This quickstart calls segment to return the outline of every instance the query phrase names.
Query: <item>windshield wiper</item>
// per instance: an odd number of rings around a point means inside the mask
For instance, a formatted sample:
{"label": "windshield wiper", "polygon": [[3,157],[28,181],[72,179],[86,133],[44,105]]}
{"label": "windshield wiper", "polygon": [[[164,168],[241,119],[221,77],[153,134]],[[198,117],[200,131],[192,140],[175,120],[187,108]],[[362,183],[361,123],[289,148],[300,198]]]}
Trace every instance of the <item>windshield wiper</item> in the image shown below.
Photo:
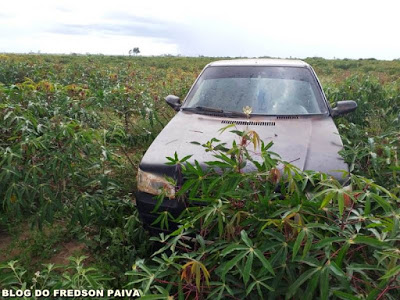
{"label": "windshield wiper", "polygon": [[208,112],[221,114],[222,116],[231,117],[247,117],[247,115],[245,113],[233,111],[227,111],[220,109],[208,107],[201,106],[198,106],[194,107],[189,107],[183,108],[181,109],[185,111],[202,112]]}
{"label": "windshield wiper", "polygon": [[223,111],[223,114],[228,117],[240,117],[247,118],[248,116],[248,115],[242,112],[232,111]]}
{"label": "windshield wiper", "polygon": [[182,108],[182,110],[189,111],[201,111],[208,112],[223,113],[223,110],[221,109],[214,108],[201,106],[198,106],[194,107],[188,107]]}

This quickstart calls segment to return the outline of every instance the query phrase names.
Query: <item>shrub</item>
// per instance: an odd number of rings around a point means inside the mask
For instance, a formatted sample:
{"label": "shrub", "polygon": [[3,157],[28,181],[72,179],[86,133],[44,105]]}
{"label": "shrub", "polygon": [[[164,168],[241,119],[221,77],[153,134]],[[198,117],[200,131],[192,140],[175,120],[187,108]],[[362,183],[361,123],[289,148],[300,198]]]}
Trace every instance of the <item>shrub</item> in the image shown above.
{"label": "shrub", "polygon": [[[240,139],[229,148],[215,139],[203,145],[207,151],[212,151],[216,160],[207,162],[207,167],[203,168],[196,162],[190,163],[186,159],[169,158],[170,162],[179,166],[185,179],[178,193],[182,201],[187,201],[188,207],[179,217],[171,221],[179,224],[179,228],[167,236],[163,234],[152,239],[164,245],[147,260],[139,259],[129,273],[131,287],[141,287],[144,294],[156,293],[181,297],[226,299],[224,298],[256,299],[263,298],[280,299],[284,298],[325,299],[332,297],[344,299],[377,299],[384,295],[393,300],[400,296],[398,287],[399,265],[399,217],[398,198],[388,190],[363,177],[349,174],[352,188],[344,187],[337,181],[325,174],[309,171],[303,172],[288,163],[281,160],[277,154],[268,151],[272,144],[265,145],[254,131],[244,131],[232,130]],[[247,148],[251,144],[259,149],[259,159],[254,159]],[[257,168],[257,172],[242,172],[246,164],[252,164]],[[192,201],[203,205],[192,206]],[[169,216],[161,211],[160,215]]]}
{"label": "shrub", "polygon": [[[45,264],[43,269],[32,274],[30,273],[16,261],[12,261],[0,265],[0,286],[2,289],[17,290],[25,290],[27,289],[34,290],[38,289],[43,290],[47,289],[51,292],[50,295],[52,295],[54,290],[65,289],[87,290],[92,289],[104,289],[108,287],[108,283],[112,278],[107,277],[96,269],[91,267],[85,267],[83,261],[88,257],[83,256],[79,257],[71,257],[68,265],[63,267],[52,264]],[[31,298],[36,300],[36,297]]]}

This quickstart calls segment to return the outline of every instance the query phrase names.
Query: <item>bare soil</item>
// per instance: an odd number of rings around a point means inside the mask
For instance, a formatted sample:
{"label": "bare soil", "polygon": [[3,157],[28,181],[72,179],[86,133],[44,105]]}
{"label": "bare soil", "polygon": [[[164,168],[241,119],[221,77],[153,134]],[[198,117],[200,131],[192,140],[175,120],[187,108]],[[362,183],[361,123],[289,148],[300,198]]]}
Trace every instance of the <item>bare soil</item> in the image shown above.
{"label": "bare soil", "polygon": [[80,242],[74,241],[68,241],[70,242],[63,243],[58,247],[62,250],[57,251],[48,261],[44,262],[46,263],[51,263],[59,265],[66,265],[70,262],[68,258],[75,255],[82,255],[86,253],[87,251],[86,245]]}
{"label": "bare soil", "polygon": [[4,232],[0,232],[0,263],[10,260],[13,257],[17,256],[20,252],[15,248],[11,249],[12,240],[11,236]]}
{"label": "bare soil", "polygon": [[[28,241],[29,243],[33,243],[32,231],[29,228],[28,224],[21,225],[21,229],[16,235],[11,235],[4,230],[0,230],[0,264],[12,260],[16,260],[19,256],[24,254],[24,250],[22,246],[24,241]],[[76,255],[88,255],[88,250],[85,244],[81,242],[71,240],[69,241],[63,242],[54,245],[54,254],[50,258],[46,259],[38,257],[31,257],[33,264],[51,263],[61,265],[67,265],[69,262],[69,257]],[[46,234],[51,234],[51,230],[45,229]]]}

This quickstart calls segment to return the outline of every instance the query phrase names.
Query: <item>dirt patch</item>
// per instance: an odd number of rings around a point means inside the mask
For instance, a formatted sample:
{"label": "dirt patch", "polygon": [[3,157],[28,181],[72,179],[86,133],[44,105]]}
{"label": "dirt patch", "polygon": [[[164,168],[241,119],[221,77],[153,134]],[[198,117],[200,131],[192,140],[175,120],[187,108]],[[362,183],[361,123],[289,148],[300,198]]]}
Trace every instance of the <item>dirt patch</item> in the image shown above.
{"label": "dirt patch", "polygon": [[[85,244],[76,240],[64,239],[62,236],[63,231],[55,230],[54,227],[44,229],[42,234],[38,234],[38,232],[30,229],[28,224],[20,224],[18,231],[12,234],[0,229],[0,263],[17,259],[32,266],[36,265],[40,265],[44,263],[51,263],[59,265],[69,265],[69,257],[74,256],[80,256],[84,255],[88,256],[88,250]],[[52,242],[44,243],[51,238],[55,239]]]}
{"label": "dirt patch", "polygon": [[5,231],[0,229],[0,263],[14,259],[20,255],[24,251],[18,246],[18,242],[25,241],[30,238],[30,230],[28,224],[21,224],[20,226],[21,228],[16,235],[12,235]]}
{"label": "dirt patch", "polygon": [[82,243],[75,241],[71,241],[69,242],[61,244],[58,248],[60,249],[45,263],[51,263],[61,265],[67,265],[69,262],[69,257],[74,256],[84,255],[87,250],[86,245]]}
{"label": "dirt patch", "polygon": [[15,249],[11,249],[12,239],[12,237],[4,232],[0,232],[0,263],[6,261],[19,254],[19,253],[18,249],[14,248]]}
{"label": "dirt patch", "polygon": [[[0,263],[14,259],[22,253],[22,249],[16,246],[16,241],[15,237],[4,231],[0,231]],[[24,232],[23,233],[19,235],[19,239],[23,239],[24,240],[28,239],[30,233]]]}

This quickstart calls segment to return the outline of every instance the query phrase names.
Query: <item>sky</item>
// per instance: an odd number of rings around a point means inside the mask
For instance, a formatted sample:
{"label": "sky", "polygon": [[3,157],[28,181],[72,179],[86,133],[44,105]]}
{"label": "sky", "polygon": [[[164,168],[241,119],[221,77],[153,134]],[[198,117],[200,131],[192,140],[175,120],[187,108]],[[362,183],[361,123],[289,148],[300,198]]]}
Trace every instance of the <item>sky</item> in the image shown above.
{"label": "sky", "polygon": [[130,49],[138,46],[142,55],[163,55],[167,54],[187,56],[250,57],[268,56],[286,58],[292,57],[301,58],[311,57],[338,58],[372,58],[390,60],[400,58],[400,19],[398,15],[400,10],[400,0],[363,1],[353,0],[318,1],[314,0],[288,1],[219,0],[185,1],[171,0],[157,1],[153,0],[131,1],[114,0],[110,1],[68,0],[2,0],[0,7],[0,52],[26,53],[30,52],[53,53],[81,53],[123,55],[128,55]]}

